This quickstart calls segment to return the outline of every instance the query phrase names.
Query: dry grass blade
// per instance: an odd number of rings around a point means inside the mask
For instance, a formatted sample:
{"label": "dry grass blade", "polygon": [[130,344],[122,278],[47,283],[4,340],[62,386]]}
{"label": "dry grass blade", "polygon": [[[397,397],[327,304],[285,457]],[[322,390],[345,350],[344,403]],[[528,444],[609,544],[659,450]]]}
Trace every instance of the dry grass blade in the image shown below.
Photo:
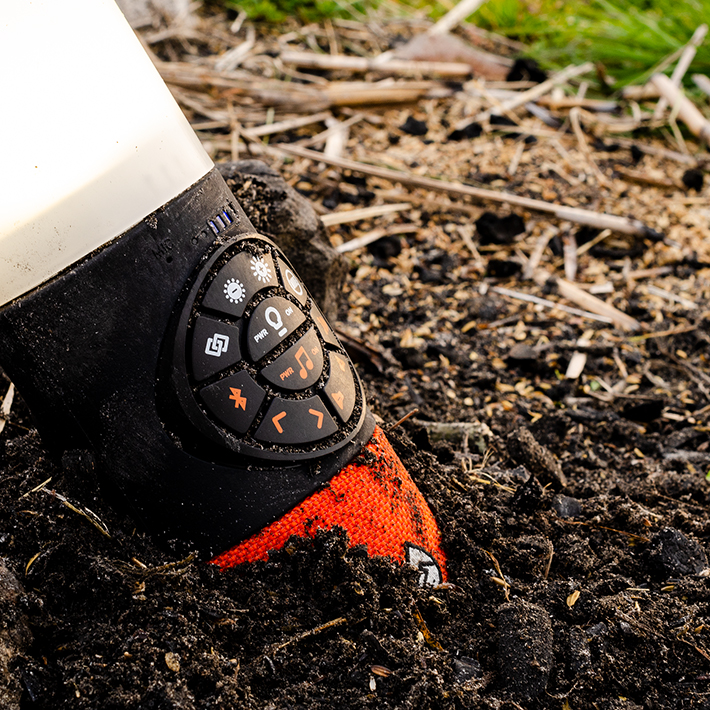
{"label": "dry grass blade", "polygon": [[648,292],[659,297],[679,304],[688,309],[697,309],[698,307],[695,302],[677,295],[665,290],[649,284],[646,288]]}
{"label": "dry grass blade", "polygon": [[356,57],[341,55],[337,56],[304,52],[291,52],[282,52],[281,59],[283,63],[305,68],[313,68],[323,70],[346,70],[354,72],[367,72],[391,76],[436,76],[461,78],[468,77],[471,73],[471,68],[467,63],[453,62],[442,62],[394,59],[390,59],[384,62],[363,57]]}
{"label": "dry grass blade", "polygon": [[256,138],[283,132],[317,123],[323,122],[332,117],[331,111],[324,111],[306,116],[302,116],[290,119],[246,129],[242,129],[243,135]]}
{"label": "dry grass blade", "polygon": [[348,623],[346,617],[339,617],[314,628],[296,635],[281,643],[273,645],[267,651],[271,654],[289,646],[290,644],[298,642],[306,638],[322,633],[322,632],[337,626]]}
{"label": "dry grass blade", "polygon": [[6,425],[12,406],[14,400],[15,388],[13,383],[10,384],[0,407],[0,433],[2,433]]}
{"label": "dry grass blade", "polygon": [[394,203],[396,204],[380,205],[323,215],[321,219],[326,226],[330,226],[344,224],[407,210],[411,208],[411,203]]}
{"label": "dry grass blade", "polygon": [[550,308],[558,309],[568,313],[604,323],[613,323],[612,319],[608,316],[596,314],[592,312],[579,309],[563,305],[547,299],[501,287],[493,287],[491,290],[514,299],[530,302]]}
{"label": "dry grass blade", "polygon": [[481,6],[487,1],[485,0],[462,0],[454,6],[427,31],[428,35],[446,34],[471,15]]}
{"label": "dry grass blade", "polygon": [[[684,48],[680,58],[671,76],[672,83],[676,86],[680,86],[682,80],[697,52],[697,47],[703,42],[708,30],[707,24],[702,24],[696,30],[687,44]],[[661,97],[654,111],[654,118],[660,118],[668,104],[666,97]]]}
{"label": "dry grass blade", "polygon": [[511,600],[509,591],[511,587],[510,583],[505,578],[503,574],[499,563],[496,557],[489,551],[484,549],[484,551],[489,557],[493,563],[498,576],[490,577],[494,582],[503,588],[506,600],[507,601]]}
{"label": "dry grass blade", "polygon": [[60,501],[65,506],[74,512],[83,517],[95,527],[101,534],[110,539],[112,537],[107,527],[94,512],[87,508],[74,504],[61,494],[55,491],[44,488],[39,489],[46,494]]}
{"label": "dry grass blade", "polygon": [[624,330],[636,331],[642,327],[636,319],[622,312],[593,295],[564,279],[557,279],[556,284],[560,295],[574,302],[601,317],[608,319],[618,327]]}
{"label": "dry grass blade", "polygon": [[384,237],[417,232],[421,230],[419,226],[412,224],[403,224],[401,225],[395,225],[385,228],[378,228],[366,233],[361,236],[343,243],[335,247],[336,251],[341,254],[356,250],[375,242]]}
{"label": "dry grass blade", "polygon": [[672,110],[688,127],[693,134],[707,143],[710,139],[710,123],[697,108],[667,76],[660,74],[655,74],[650,81],[658,90],[662,97],[666,99]]}
{"label": "dry grass blade", "polygon": [[697,87],[706,94],[710,96],[710,78],[705,75],[699,74],[693,74],[692,78]]}

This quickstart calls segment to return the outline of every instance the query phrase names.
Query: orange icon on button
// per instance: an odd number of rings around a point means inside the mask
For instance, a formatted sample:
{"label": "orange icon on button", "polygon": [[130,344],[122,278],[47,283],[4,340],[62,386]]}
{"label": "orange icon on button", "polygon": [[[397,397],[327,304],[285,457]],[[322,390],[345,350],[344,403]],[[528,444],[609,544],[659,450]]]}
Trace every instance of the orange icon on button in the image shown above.
{"label": "orange icon on button", "polygon": [[308,409],[309,413],[318,418],[317,428],[320,429],[322,428],[323,418],[323,413],[317,410],[312,409]]}
{"label": "orange icon on button", "polygon": [[272,416],[272,421],[276,429],[277,429],[278,433],[282,434],[284,430],[280,424],[280,420],[286,416],[286,412],[283,411],[273,417]]}
{"label": "orange icon on button", "polygon": [[[313,362],[305,350],[305,349],[302,345],[295,354],[295,358],[301,368],[299,374],[302,379],[307,379],[308,375],[308,370],[313,370],[314,366]],[[304,362],[301,361],[301,358],[304,358]]]}
{"label": "orange icon on button", "polygon": [[228,399],[235,401],[235,408],[241,408],[246,412],[247,399],[241,395],[241,389],[229,387],[232,393]]}
{"label": "orange icon on button", "polygon": [[341,410],[345,409],[344,408],[344,396],[342,392],[338,391],[332,395],[332,398]]}

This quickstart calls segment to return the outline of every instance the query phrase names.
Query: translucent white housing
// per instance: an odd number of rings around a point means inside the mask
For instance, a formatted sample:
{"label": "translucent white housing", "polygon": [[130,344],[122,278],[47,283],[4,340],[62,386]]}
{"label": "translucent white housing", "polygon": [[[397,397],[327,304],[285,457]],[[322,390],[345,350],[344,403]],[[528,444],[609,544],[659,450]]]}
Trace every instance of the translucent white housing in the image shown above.
{"label": "translucent white housing", "polygon": [[214,167],[143,48],[113,0],[1,0],[0,5],[0,306],[32,289],[123,232],[192,185]]}

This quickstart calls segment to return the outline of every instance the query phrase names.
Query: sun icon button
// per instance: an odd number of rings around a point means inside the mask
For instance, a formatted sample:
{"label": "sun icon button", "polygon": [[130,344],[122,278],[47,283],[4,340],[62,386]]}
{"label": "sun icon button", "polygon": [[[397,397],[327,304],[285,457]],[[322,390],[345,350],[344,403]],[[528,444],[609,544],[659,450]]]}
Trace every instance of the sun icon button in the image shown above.
{"label": "sun icon button", "polygon": [[244,300],[246,292],[243,284],[237,278],[229,278],[224,286],[224,293],[226,298],[229,302],[237,304],[242,302]]}
{"label": "sun icon button", "polygon": [[271,270],[269,266],[263,258],[251,257],[251,269],[255,277],[261,282],[266,283],[271,280]]}

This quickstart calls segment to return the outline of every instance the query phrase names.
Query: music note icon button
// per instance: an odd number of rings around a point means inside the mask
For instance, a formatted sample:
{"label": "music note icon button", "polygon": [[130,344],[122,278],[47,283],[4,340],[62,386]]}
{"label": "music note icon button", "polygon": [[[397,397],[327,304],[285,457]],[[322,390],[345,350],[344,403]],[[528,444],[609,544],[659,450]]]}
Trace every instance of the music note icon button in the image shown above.
{"label": "music note icon button", "polygon": [[312,386],[320,377],[322,372],[324,359],[320,342],[313,327],[308,332],[289,348],[272,363],[261,370],[262,374],[267,381],[282,389],[294,391],[299,390]]}

